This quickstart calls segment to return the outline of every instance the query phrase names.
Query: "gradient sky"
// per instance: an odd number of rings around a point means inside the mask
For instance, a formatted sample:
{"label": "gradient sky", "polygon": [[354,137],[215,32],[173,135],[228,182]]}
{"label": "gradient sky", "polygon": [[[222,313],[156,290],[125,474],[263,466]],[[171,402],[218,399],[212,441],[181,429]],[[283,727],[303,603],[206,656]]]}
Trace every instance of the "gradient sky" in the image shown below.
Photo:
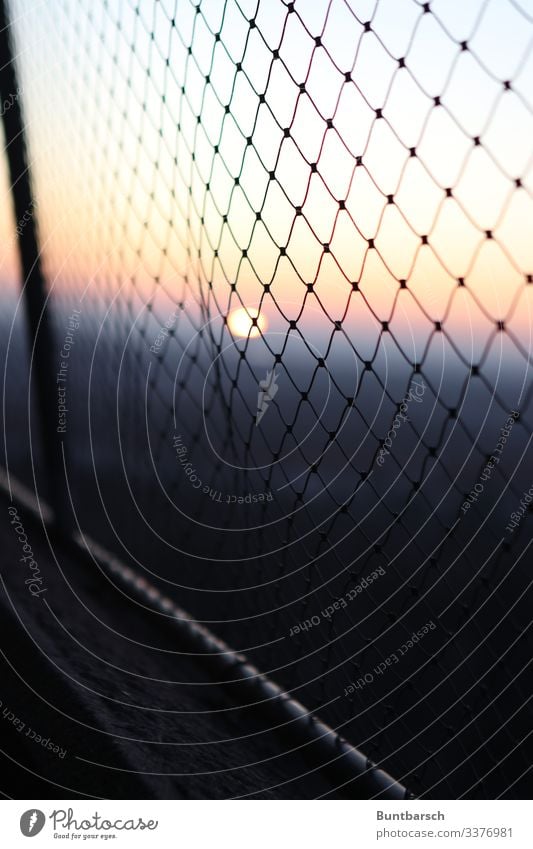
{"label": "gradient sky", "polygon": [[[531,5],[522,0],[433,0],[429,15],[413,0],[297,0],[291,15],[280,0],[202,0],[200,14],[188,0],[142,0],[138,15],[133,2],[113,0],[109,3],[15,0],[11,4],[31,148],[46,269],[55,293],[73,295],[87,288],[89,296],[107,303],[121,287],[135,309],[150,303],[164,317],[180,299],[203,305],[210,318],[244,306],[261,307],[270,328],[283,333],[293,318],[307,334],[343,318],[347,331],[376,337],[384,320],[406,341],[412,331],[431,333],[433,321],[442,321],[451,335],[472,327],[485,338],[495,320],[506,319],[520,334],[529,333],[529,293],[524,276],[533,272],[531,139],[533,74]],[[466,287],[458,291],[458,277],[465,277]]]}

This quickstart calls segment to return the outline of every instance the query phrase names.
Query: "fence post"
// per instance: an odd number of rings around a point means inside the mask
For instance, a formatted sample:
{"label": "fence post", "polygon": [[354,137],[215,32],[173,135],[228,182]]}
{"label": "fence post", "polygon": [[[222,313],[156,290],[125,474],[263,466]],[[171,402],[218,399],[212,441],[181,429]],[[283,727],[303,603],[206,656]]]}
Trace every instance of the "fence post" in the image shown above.
{"label": "fence post", "polygon": [[7,99],[10,105],[2,113],[8,169],[16,223],[24,220],[24,227],[17,227],[18,247],[22,274],[24,303],[28,326],[30,346],[33,350],[31,368],[37,400],[38,425],[42,444],[46,490],[53,511],[57,528],[62,531],[70,530],[72,523],[63,470],[63,443],[57,431],[57,388],[55,377],[57,370],[53,330],[50,318],[45,282],[40,257],[34,211],[34,204],[19,86],[11,35],[7,0],[0,0],[0,94],[4,103]]}

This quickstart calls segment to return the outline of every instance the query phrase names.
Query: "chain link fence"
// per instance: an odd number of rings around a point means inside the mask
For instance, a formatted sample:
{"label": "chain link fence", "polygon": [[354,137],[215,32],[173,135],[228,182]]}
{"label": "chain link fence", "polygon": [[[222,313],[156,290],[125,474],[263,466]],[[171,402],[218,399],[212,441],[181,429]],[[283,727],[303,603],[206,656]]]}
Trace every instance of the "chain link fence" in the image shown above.
{"label": "chain link fence", "polygon": [[28,139],[40,246],[56,340],[57,430],[65,453],[65,481],[78,524],[133,565],[421,798],[511,798],[527,792],[530,763],[530,510],[532,215],[533,6],[525,0],[434,0],[430,4],[407,0],[200,0],[81,0],[77,3],[12,0],[10,8]]}

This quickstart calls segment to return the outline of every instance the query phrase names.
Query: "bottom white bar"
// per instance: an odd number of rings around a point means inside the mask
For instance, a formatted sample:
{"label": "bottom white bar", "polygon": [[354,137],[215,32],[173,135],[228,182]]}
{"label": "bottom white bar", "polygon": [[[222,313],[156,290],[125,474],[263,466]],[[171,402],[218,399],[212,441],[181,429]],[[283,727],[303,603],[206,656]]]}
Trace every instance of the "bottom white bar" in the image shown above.
{"label": "bottom white bar", "polygon": [[0,802],[0,825],[1,845],[6,847],[28,846],[29,839],[35,837],[35,847],[60,846],[66,844],[131,847],[185,847],[191,849],[265,849],[299,847],[307,849],[325,849],[329,847],[356,847],[362,849],[371,846],[404,849],[435,849],[453,846],[531,849],[530,803],[526,801],[433,801],[384,802],[368,801],[143,801],[64,801],[8,801]]}

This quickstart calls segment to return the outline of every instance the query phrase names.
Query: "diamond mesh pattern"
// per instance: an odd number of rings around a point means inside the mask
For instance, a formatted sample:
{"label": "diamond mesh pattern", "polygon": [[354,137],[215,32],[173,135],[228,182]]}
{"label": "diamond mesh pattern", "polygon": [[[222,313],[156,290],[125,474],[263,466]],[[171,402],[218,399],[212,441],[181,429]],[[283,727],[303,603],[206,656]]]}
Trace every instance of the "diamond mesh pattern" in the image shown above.
{"label": "diamond mesh pattern", "polygon": [[[60,349],[71,308],[82,311],[68,377],[67,469],[79,523],[145,570],[190,610],[419,795],[437,798],[519,796],[528,782],[527,717],[531,689],[527,559],[531,534],[527,515],[512,532],[505,529],[531,481],[526,461],[531,429],[530,340],[532,257],[532,4],[499,0],[472,1],[348,0],[282,3],[278,0],[174,0],[35,4],[13,0],[12,9],[31,150],[42,247]],[[274,372],[277,389],[256,424],[260,382]],[[496,450],[498,459],[478,494],[462,509]],[[430,622],[436,626],[400,656],[409,637]]]}

